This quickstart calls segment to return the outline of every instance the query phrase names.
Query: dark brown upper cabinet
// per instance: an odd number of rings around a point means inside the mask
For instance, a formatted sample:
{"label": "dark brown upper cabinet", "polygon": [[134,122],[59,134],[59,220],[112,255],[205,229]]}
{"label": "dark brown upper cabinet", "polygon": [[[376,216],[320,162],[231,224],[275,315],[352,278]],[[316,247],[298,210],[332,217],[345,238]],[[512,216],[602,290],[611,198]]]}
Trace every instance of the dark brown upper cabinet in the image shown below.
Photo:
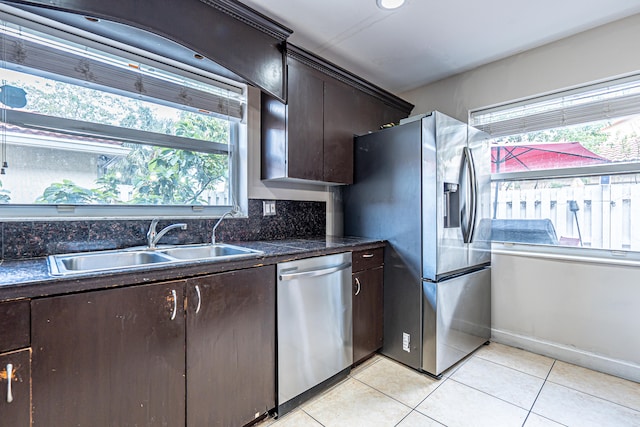
{"label": "dark brown upper cabinet", "polygon": [[28,0],[6,0],[11,5],[131,46],[239,81],[247,82],[279,99],[285,100],[285,64],[282,46],[293,31],[235,0],[183,0],[177,1],[155,0]]}
{"label": "dark brown upper cabinet", "polygon": [[376,130],[385,123],[396,122],[407,116],[414,106],[364,81],[342,69],[292,45],[287,45],[287,103],[284,104],[274,97],[263,92],[261,97],[262,179],[269,180],[301,181],[335,185],[353,183],[353,136]]}

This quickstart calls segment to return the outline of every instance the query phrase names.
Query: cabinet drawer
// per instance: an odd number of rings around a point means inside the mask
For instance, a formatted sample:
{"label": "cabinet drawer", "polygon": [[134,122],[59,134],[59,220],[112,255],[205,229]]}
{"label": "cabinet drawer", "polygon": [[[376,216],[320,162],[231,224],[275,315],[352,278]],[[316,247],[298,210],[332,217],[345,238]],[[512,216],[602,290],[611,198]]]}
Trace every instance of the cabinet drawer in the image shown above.
{"label": "cabinet drawer", "polygon": [[0,353],[30,346],[30,300],[21,300],[15,301],[0,303]]}
{"label": "cabinet drawer", "polygon": [[383,247],[374,249],[361,251],[354,251],[352,254],[352,272],[356,272],[377,267],[383,265]]}

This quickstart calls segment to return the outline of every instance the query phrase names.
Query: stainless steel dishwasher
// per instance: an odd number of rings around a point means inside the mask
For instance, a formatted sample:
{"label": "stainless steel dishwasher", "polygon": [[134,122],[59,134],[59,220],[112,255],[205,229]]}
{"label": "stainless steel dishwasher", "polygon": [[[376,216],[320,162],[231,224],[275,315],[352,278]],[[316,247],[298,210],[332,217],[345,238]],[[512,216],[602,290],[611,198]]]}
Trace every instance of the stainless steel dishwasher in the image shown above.
{"label": "stainless steel dishwasher", "polygon": [[309,398],[340,380],[348,374],[353,358],[351,282],[351,253],[343,253],[277,264],[277,281],[278,407],[278,415],[282,415]]}

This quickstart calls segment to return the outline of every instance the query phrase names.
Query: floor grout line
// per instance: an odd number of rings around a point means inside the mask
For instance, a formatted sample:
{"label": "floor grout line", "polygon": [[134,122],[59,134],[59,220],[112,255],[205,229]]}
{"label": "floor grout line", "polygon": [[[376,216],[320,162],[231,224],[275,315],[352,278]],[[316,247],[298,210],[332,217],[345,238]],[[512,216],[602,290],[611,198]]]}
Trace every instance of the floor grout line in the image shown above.
{"label": "floor grout line", "polygon": [[[546,376],[544,378],[524,371],[520,369],[497,362],[493,360],[487,359],[477,356],[477,358],[483,361],[517,372],[528,376],[536,379],[546,381],[551,371],[551,368],[549,371]],[[552,368],[555,363],[555,359],[552,365]]]}
{"label": "floor grout line", "polygon": [[640,413],[640,410],[628,406],[608,399],[601,396],[595,395],[573,387],[554,381],[550,380],[545,380],[545,384],[548,382],[565,388],[576,392],[581,393],[594,398],[616,405],[636,412]]}
{"label": "floor grout line", "polygon": [[393,427],[397,427],[407,418],[413,413],[415,412],[421,416],[433,421],[444,427],[448,427],[446,425],[439,421],[415,409],[411,411],[405,416],[405,417],[393,426]]}
{"label": "floor grout line", "polygon": [[413,410],[411,411],[406,415],[397,423],[393,426],[395,427],[398,427],[406,418],[410,416],[413,411]]}
{"label": "floor grout line", "polygon": [[[428,393],[428,395],[423,398],[413,409],[414,410],[422,414],[419,410],[416,409],[424,402],[437,390],[447,381],[451,378],[450,377],[446,377],[439,380],[438,381],[438,385],[432,391]],[[426,416],[426,414],[423,414],[424,415]]]}
{"label": "floor grout line", "polygon": [[371,389],[378,392],[391,399],[398,403],[399,403],[408,408],[412,411],[413,409],[412,407],[387,394],[364,382],[356,378],[353,378],[353,380],[357,381],[362,384]]}
{"label": "floor grout line", "polygon": [[451,381],[469,388],[482,393],[486,395],[501,401],[515,407],[524,411],[530,412],[531,411],[518,405],[508,401],[504,399],[482,390],[464,383],[455,379],[451,378]]}
{"label": "floor grout line", "polygon": [[[549,370],[540,389],[537,394],[533,402],[523,423],[523,427],[525,425],[543,389],[547,382],[552,370],[555,365],[558,359],[554,359],[550,369]],[[558,421],[552,420],[550,420],[556,422]],[[561,424],[563,423],[558,423]]]}
{"label": "floor grout line", "polygon": [[323,427],[327,427],[319,421],[306,411],[304,409],[300,409],[300,411],[304,413],[316,422],[321,426]]}
{"label": "floor grout line", "polygon": [[[526,372],[524,370],[510,366],[506,364],[487,358],[483,357],[479,355],[474,355],[474,357],[476,357],[482,360],[494,363],[495,364],[511,369],[515,370],[528,375],[541,379],[545,380],[547,378],[549,374],[551,369],[550,368],[545,377],[540,376]],[[553,362],[551,366],[552,368],[555,363],[555,359],[550,359],[554,361]]]}
{"label": "floor grout line", "polygon": [[[461,385],[526,412],[524,419],[520,427],[526,426],[528,422],[540,421],[547,420],[562,426],[566,426],[566,424],[544,415],[539,414],[533,410],[540,399],[543,390],[549,383],[614,405],[636,413],[640,413],[640,411],[632,407],[619,403],[610,400],[558,382],[550,380],[553,369],[559,369],[558,364],[559,360],[555,359],[549,358],[552,362],[544,378],[530,373],[513,366],[516,366],[526,366],[527,360],[523,359],[521,364],[519,365],[517,358],[509,361],[510,366],[496,361],[473,354],[447,375],[429,385],[434,388],[428,391],[425,397],[420,399],[418,403],[414,406],[403,402],[397,398],[358,378],[351,373],[342,381],[330,389],[311,400],[322,399],[324,394],[333,389],[341,386],[351,379],[364,386],[368,389],[372,390],[389,399],[387,405],[393,408],[392,402],[400,404],[409,411],[397,422],[390,420],[389,427],[400,427],[409,419],[414,422],[419,422],[420,417],[424,417],[433,422],[446,427],[444,423],[420,411],[418,408],[426,402],[444,384],[449,380]],[[453,377],[455,373],[465,365],[469,360],[473,360],[476,357],[484,362],[488,362],[494,365],[506,368],[510,371],[514,371],[524,374],[533,379],[542,380],[542,384],[536,394],[531,404],[524,407],[467,384]],[[361,376],[370,368],[376,365],[380,368],[375,371],[369,373],[369,377],[377,377],[385,374],[377,372],[380,369],[385,370],[387,365],[377,365],[381,360],[387,360],[400,366],[404,369],[428,379],[432,380],[434,379],[420,371],[411,368],[383,355],[375,356],[370,360],[365,361],[356,375]],[[310,418],[321,427],[331,427],[333,423],[325,425],[309,413],[308,408],[301,405],[298,409],[306,416]],[[422,388],[422,384],[417,384],[417,387],[408,387],[400,388],[400,390],[409,390],[413,392],[413,395],[420,393],[414,393]],[[368,408],[374,411],[384,407],[384,400],[379,404],[380,408]],[[273,424],[277,427],[277,419],[271,424],[263,427],[269,427]],[[405,385],[411,383],[411,381],[401,382]],[[342,411],[340,403],[337,408]],[[530,417],[533,413],[535,418]],[[381,384],[382,388],[386,384]],[[530,396],[534,393],[532,393],[526,395]],[[421,418],[425,422],[428,420]],[[400,411],[397,415],[401,415]]]}

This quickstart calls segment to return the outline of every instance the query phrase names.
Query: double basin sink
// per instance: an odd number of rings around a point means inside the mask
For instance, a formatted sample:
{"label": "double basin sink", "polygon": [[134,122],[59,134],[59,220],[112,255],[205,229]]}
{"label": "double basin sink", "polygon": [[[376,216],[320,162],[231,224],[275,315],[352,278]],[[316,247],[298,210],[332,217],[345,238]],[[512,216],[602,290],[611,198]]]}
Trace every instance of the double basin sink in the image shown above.
{"label": "double basin sink", "polygon": [[226,261],[237,258],[261,254],[261,251],[225,244],[199,244],[197,245],[184,245],[158,248],[153,250],[146,248],[133,248],[116,250],[54,255],[48,257],[49,268],[52,275],[66,275],[137,267],[153,265],[177,263],[189,261]]}

